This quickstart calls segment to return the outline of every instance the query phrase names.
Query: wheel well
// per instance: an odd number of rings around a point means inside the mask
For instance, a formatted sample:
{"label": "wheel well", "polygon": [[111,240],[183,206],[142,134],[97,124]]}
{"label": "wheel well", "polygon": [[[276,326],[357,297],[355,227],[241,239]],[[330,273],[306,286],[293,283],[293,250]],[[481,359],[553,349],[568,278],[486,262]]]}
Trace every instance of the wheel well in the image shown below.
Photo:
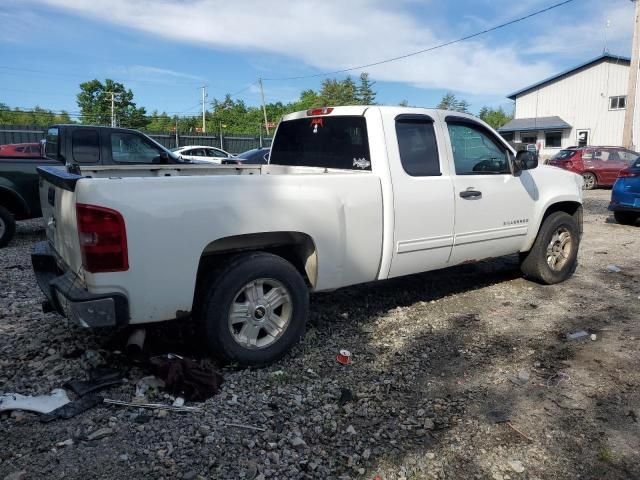
{"label": "wheel well", "polygon": [[17,194],[11,191],[4,188],[0,188],[0,205],[6,208],[18,219],[22,219],[27,217],[29,213],[27,207]]}
{"label": "wheel well", "polygon": [[564,202],[560,202],[550,205],[547,209],[543,217],[541,224],[542,225],[546,218],[553,213],[560,211],[565,212],[574,217],[579,226],[580,230],[580,234],[582,235],[583,223],[583,206],[578,202],[566,201]]}
{"label": "wheel well", "polygon": [[310,287],[315,286],[317,278],[317,252],[315,244],[309,235],[298,232],[265,232],[233,236],[219,239],[208,244],[203,251],[200,258],[198,269],[198,283],[202,275],[215,268],[234,254],[256,251],[268,252],[281,257],[290,262],[301,274]]}

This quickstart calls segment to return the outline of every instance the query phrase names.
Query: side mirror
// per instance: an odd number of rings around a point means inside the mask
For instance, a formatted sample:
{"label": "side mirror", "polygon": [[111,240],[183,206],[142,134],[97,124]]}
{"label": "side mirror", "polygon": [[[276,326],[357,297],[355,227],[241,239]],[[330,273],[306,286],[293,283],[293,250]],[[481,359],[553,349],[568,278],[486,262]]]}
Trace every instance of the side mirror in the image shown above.
{"label": "side mirror", "polygon": [[538,165],[538,157],[537,152],[525,151],[521,151],[517,153],[515,161],[518,170],[526,170],[535,169]]}
{"label": "side mirror", "polygon": [[169,154],[165,151],[161,151],[160,155],[159,156],[159,163],[162,164],[166,164],[170,163],[170,159]]}

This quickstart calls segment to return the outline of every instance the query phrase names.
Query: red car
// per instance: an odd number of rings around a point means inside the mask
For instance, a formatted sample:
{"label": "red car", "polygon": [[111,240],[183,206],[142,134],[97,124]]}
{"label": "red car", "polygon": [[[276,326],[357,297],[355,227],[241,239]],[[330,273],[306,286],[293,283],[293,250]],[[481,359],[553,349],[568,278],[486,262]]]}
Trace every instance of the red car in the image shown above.
{"label": "red car", "polygon": [[16,157],[37,158],[41,158],[41,152],[39,143],[21,143],[19,144],[10,144],[0,145],[0,157]]}
{"label": "red car", "polygon": [[572,171],[583,176],[585,189],[590,190],[600,186],[613,186],[620,170],[627,168],[637,159],[640,154],[620,147],[573,147],[562,150],[549,160],[547,164]]}

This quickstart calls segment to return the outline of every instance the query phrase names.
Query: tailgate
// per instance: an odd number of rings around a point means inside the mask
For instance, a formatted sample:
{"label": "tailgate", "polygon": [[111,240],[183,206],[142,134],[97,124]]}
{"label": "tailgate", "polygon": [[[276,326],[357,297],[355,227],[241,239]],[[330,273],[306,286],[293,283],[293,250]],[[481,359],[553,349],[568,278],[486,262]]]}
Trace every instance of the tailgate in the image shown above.
{"label": "tailgate", "polygon": [[40,176],[39,188],[40,200],[45,224],[46,234],[48,240],[66,267],[75,272],[79,272],[82,262],[77,228],[75,202],[76,204],[75,184],[82,176],[68,173],[65,167],[38,167],[38,172]]}

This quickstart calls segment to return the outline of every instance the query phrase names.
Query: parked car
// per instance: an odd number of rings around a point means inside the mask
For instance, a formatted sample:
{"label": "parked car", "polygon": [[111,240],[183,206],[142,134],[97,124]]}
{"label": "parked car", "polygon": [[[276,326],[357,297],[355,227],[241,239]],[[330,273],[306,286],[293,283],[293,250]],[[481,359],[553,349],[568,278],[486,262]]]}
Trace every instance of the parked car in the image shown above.
{"label": "parked car", "polygon": [[0,159],[4,157],[16,157],[37,158],[41,157],[40,143],[21,143],[19,144],[10,144],[0,145]]}
{"label": "parked car", "polygon": [[628,168],[621,170],[612,190],[611,202],[608,209],[614,212],[614,216],[617,222],[626,225],[634,225],[640,218],[640,157],[637,157],[635,162]]}
{"label": "parked car", "polygon": [[36,168],[42,165],[52,165],[77,164],[83,166],[97,164],[101,165],[118,164],[126,165],[139,164],[183,163],[185,162],[156,142],[138,131],[118,128],[71,125],[54,125],[48,129],[44,149],[45,156],[29,157],[22,155],[0,158],[0,248],[6,245],[15,233],[15,221],[41,217],[41,208],[38,187],[39,178]]}
{"label": "parked car", "polygon": [[418,273],[519,252],[525,276],[550,285],[571,277],[576,265],[582,225],[582,178],[570,172],[517,160],[513,149],[487,124],[467,114],[418,108],[355,106],[313,109],[284,116],[275,134],[268,165],[238,165],[232,176],[226,166],[204,165],[124,169],[120,166],[83,166],[75,173],[61,167],[40,167],[42,182],[40,192],[47,225],[47,240],[34,246],[32,261],[37,280],[53,309],[84,326],[135,326],[193,316],[211,353],[241,365],[264,365],[282,357],[304,334],[309,306],[309,292],[329,291],[346,286]]}
{"label": "parked car", "polygon": [[222,161],[223,164],[267,164],[269,160],[269,156],[270,148],[255,148],[257,149],[252,149],[230,158]]}
{"label": "parked car", "polygon": [[221,149],[208,146],[184,146],[172,149],[172,152],[180,156],[184,159],[210,163],[221,164],[223,159],[231,158],[233,155]]}
{"label": "parked car", "polygon": [[554,166],[575,172],[583,176],[585,189],[590,190],[602,186],[613,186],[619,171],[627,167],[637,158],[639,154],[630,150],[619,147],[591,147],[573,147],[562,150],[549,160],[548,164]]}

